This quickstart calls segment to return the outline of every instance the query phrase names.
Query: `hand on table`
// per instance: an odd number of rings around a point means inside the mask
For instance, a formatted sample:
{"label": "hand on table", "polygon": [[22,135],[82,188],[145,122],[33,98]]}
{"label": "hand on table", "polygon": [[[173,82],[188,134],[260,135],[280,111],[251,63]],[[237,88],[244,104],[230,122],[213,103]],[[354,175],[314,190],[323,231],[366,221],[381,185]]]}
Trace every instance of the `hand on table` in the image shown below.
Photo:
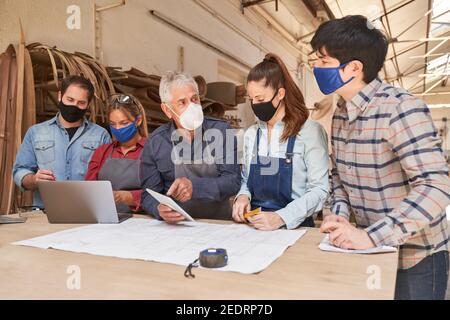
{"label": "hand on table", "polygon": [[244,195],[239,195],[241,196],[238,196],[233,205],[232,217],[234,221],[238,222],[239,223],[245,223],[246,219],[244,218],[244,214],[251,210],[250,200],[249,200],[248,196]]}
{"label": "hand on table", "polygon": [[375,245],[370,237],[366,231],[362,229],[359,229],[350,224],[348,220],[342,217],[335,215],[330,215],[325,218],[319,230],[323,233],[329,233],[329,239],[330,243],[340,248],[344,249],[348,249],[363,250],[375,247]]}
{"label": "hand on table", "polygon": [[280,216],[280,215],[274,212],[262,212],[258,214],[249,218],[248,219],[252,226],[259,230],[265,231],[269,231],[276,230],[280,228],[285,225],[284,221],[283,220]]}

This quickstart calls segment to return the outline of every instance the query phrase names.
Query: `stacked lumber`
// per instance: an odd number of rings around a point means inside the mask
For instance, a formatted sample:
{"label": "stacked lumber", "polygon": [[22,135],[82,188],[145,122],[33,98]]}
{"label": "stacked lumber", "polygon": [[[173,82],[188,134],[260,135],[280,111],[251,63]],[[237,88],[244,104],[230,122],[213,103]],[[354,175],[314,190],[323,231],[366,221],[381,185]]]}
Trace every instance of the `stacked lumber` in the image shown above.
{"label": "stacked lumber", "polygon": [[[35,123],[47,120],[55,116],[58,111],[58,95],[62,79],[71,75],[82,75],[90,80],[95,88],[95,95],[88,116],[91,121],[106,127],[108,121],[106,116],[107,108],[105,104],[107,97],[114,93],[132,94],[140,100],[145,109],[150,132],[169,120],[160,109],[159,87],[161,76],[149,74],[135,68],[125,71],[115,67],[106,66],[87,54],[79,52],[70,53],[39,43],[33,43],[25,46],[23,34],[19,46],[10,45],[0,57],[0,173],[3,181],[0,185],[0,214],[8,214],[15,211],[18,207],[31,204],[31,197],[29,193],[22,194],[13,184],[12,170],[16,155],[26,130]],[[238,127],[239,122],[225,113],[230,110],[236,110],[237,105],[245,101],[245,87],[223,82],[216,84],[207,84],[203,76],[199,75],[194,77],[198,85],[205,115],[223,119],[230,122],[232,126]],[[208,96],[209,89],[212,94]]]}
{"label": "stacked lumber", "polygon": [[220,101],[225,104],[228,110],[234,110],[236,105],[240,104],[245,103],[246,90],[244,85],[240,85],[238,86],[233,83],[229,82],[213,82],[207,84],[207,92],[206,97],[213,100]]}
{"label": "stacked lumber", "polygon": [[[132,94],[138,98],[145,108],[150,131],[167,122],[167,118],[160,108],[159,87],[161,76],[149,74],[135,68],[125,71],[120,68],[105,66],[86,54],[78,52],[68,53],[55,48],[35,43],[28,46],[33,61],[36,85],[37,111],[38,120],[42,121],[54,115],[57,111],[57,94],[61,80],[67,75],[83,75],[91,80],[96,90],[96,95],[90,113],[90,120],[103,125],[107,122],[104,101],[111,93],[125,93]],[[231,101],[225,96],[216,95],[213,99],[207,96],[208,85],[202,75],[194,76],[198,85],[205,114],[214,117],[225,119],[225,112],[229,110],[235,110],[237,105],[245,100],[245,87],[228,83],[224,83],[231,85],[236,92],[235,99]]]}

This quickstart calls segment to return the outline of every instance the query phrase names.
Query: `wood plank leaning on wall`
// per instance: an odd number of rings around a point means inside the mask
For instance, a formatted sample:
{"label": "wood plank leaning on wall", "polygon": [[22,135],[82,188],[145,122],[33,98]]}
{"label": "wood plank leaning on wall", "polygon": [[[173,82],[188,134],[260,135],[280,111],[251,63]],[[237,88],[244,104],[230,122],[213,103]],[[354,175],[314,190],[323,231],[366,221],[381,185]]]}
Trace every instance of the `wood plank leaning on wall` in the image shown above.
{"label": "wood plank leaning on wall", "polygon": [[12,175],[12,169],[14,164],[15,158],[27,129],[35,123],[36,113],[33,69],[30,55],[28,50],[25,46],[25,41],[22,27],[19,46],[10,45],[0,60],[0,173],[0,177],[2,177],[2,182],[0,185],[0,214],[8,214],[16,210],[18,207],[31,204],[31,193],[20,193],[19,189],[15,186]]}

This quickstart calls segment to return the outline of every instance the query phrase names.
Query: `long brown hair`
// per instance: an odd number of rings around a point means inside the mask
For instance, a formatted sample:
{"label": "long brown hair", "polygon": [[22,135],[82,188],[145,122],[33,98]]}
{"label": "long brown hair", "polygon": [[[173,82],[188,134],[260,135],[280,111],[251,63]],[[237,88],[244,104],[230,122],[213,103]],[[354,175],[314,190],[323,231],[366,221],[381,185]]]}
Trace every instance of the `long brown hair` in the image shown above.
{"label": "long brown hair", "polygon": [[265,57],[263,61],[251,69],[247,78],[247,84],[252,81],[258,82],[265,79],[265,87],[269,86],[275,90],[280,88],[284,88],[286,92],[284,99],[285,107],[285,115],[283,119],[285,126],[280,139],[282,141],[286,141],[290,136],[298,134],[301,128],[308,118],[309,116],[309,110],[306,108],[304,98],[299,88],[292,78],[286,66],[279,56],[269,52]]}
{"label": "long brown hair", "polygon": [[114,94],[107,100],[108,110],[107,114],[109,118],[110,113],[115,110],[119,110],[123,112],[128,118],[131,121],[140,117],[142,121],[138,128],[138,131],[141,137],[148,138],[148,130],[146,117],[145,110],[143,106],[138,99],[133,96],[134,95],[127,94],[124,96],[129,96],[133,101],[133,103],[121,103],[117,98],[125,95],[119,94]]}

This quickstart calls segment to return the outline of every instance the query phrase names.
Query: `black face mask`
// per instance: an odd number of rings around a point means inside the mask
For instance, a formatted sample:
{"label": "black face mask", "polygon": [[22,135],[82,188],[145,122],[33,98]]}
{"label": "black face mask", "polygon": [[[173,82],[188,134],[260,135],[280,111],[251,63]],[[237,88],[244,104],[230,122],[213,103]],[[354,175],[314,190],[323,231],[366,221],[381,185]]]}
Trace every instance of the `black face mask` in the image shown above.
{"label": "black face mask", "polygon": [[72,105],[65,105],[61,100],[58,105],[58,107],[62,116],[64,120],[70,123],[73,123],[78,121],[82,119],[85,115],[87,111],[87,109],[82,110],[76,106]]}
{"label": "black face mask", "polygon": [[267,122],[272,119],[276,112],[278,107],[281,102],[281,99],[276,108],[272,103],[272,102],[278,93],[278,89],[277,89],[274,96],[273,97],[270,101],[254,104],[251,102],[252,109],[257,118],[261,120],[262,121]]}

